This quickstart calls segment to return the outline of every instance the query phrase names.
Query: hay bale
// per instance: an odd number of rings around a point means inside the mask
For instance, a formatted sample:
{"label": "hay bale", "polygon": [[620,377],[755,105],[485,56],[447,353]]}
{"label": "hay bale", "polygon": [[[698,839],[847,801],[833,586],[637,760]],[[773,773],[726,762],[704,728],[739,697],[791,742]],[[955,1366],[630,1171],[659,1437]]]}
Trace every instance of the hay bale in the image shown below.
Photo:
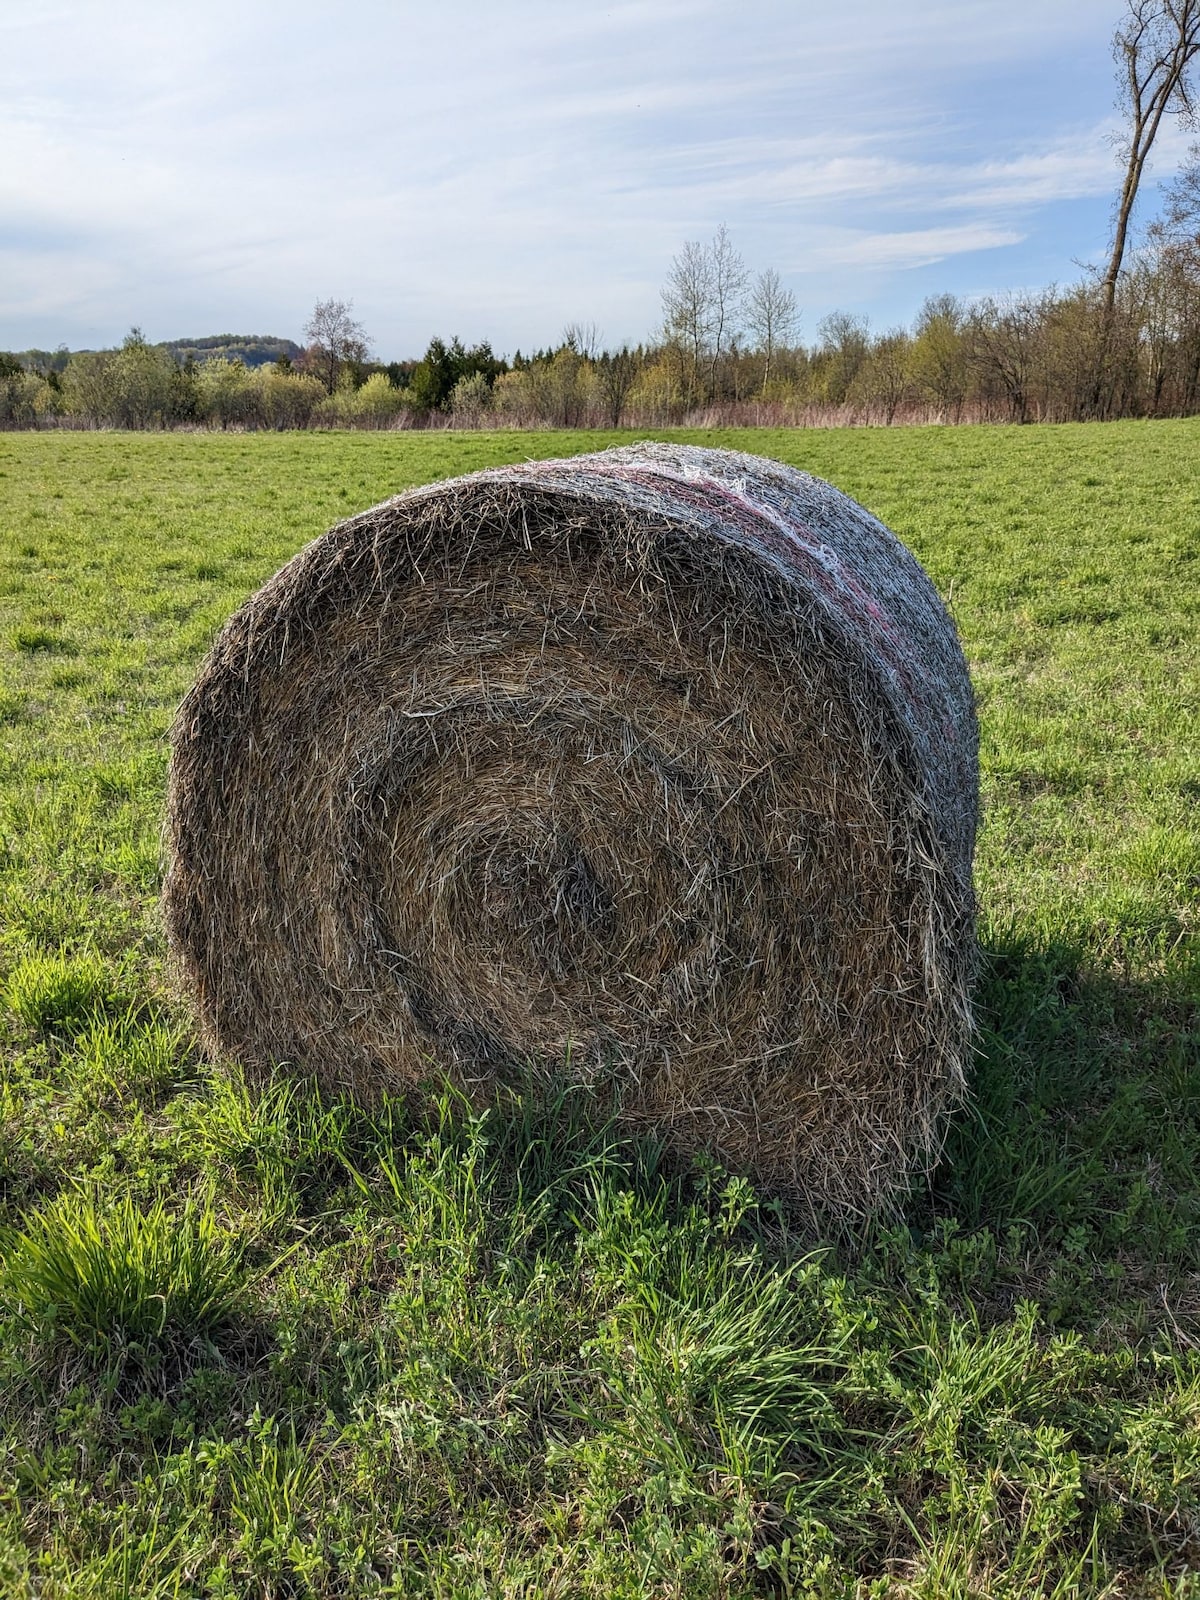
{"label": "hay bale", "polygon": [[941,1113],[960,1093],[970,1036],[977,733],[969,678],[951,621],[918,563],[874,517],[824,482],[753,456],[670,445],[642,445],[495,470],[408,492],[340,525],[292,559],[227,625],[177,717],[170,782],[165,912],[171,947],[196,1002],[205,1043],[267,1075],[287,1063],[365,1098],[447,1073],[474,1095],[532,1068],[616,1088],[625,1121],[655,1126],[682,1152],[701,1149],[826,1213],[854,1214],[878,1204],[935,1152]]}

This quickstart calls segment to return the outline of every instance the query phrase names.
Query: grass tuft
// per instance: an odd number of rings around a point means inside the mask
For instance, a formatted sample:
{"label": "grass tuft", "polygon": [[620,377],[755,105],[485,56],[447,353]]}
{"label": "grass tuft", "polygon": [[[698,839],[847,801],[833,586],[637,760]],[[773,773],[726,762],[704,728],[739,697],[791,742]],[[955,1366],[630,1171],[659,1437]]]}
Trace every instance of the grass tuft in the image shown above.
{"label": "grass tuft", "polygon": [[44,1034],[74,1035],[86,1031],[100,1018],[123,1008],[126,1004],[107,965],[96,955],[69,956],[60,953],[52,955],[37,954],[27,957],[14,967],[5,989],[5,1003],[27,1026]]}
{"label": "grass tuft", "polygon": [[30,654],[37,653],[72,655],[76,653],[76,648],[73,643],[62,636],[44,627],[32,625],[24,625],[15,629],[12,636],[14,645],[17,650]]}
{"label": "grass tuft", "polygon": [[107,1204],[87,1190],[68,1191],[7,1236],[0,1274],[0,1301],[25,1324],[43,1332],[58,1331],[80,1346],[93,1347],[120,1338],[134,1342],[160,1338],[168,1332],[206,1332],[232,1319],[245,1282],[240,1241],[220,1226],[211,1209],[189,1201],[177,1211],[169,1210],[162,1198],[144,1210],[128,1195]]}

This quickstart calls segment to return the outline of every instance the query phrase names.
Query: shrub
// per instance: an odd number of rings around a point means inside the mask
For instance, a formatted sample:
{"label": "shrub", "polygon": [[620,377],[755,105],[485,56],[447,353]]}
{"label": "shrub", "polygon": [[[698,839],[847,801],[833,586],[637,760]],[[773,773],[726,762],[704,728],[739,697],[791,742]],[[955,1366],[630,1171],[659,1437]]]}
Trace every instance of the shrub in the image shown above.
{"label": "shrub", "polygon": [[256,410],[256,397],[251,373],[241,361],[219,357],[207,361],[198,367],[195,379],[198,414],[206,421],[219,424],[223,428],[248,425],[253,422]]}
{"label": "shrub", "polygon": [[463,376],[457,381],[451,396],[452,419],[455,426],[469,428],[479,427],[490,411],[491,389],[487,378],[481,371]]}

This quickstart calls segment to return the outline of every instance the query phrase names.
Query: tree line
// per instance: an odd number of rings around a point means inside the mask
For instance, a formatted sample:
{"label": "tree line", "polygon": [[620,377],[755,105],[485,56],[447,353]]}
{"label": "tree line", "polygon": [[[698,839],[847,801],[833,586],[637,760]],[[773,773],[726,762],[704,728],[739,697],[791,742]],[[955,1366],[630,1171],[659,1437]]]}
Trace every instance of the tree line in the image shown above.
{"label": "tree line", "polygon": [[927,299],[911,327],[872,332],[865,318],[837,311],[818,322],[816,341],[805,345],[788,332],[787,314],[755,329],[748,310],[734,302],[714,324],[695,315],[668,322],[659,339],[606,351],[586,328],[569,327],[553,347],[505,361],[487,346],[433,339],[421,360],[383,364],[356,357],[341,358],[331,387],[328,352],[310,346],[302,358],[253,367],[227,357],[183,362],[133,329],[118,350],[75,353],[57,371],[0,355],[0,427],[233,428],[237,429],[458,427],[569,428],[692,425],[809,425],[992,421],[1033,422],[1200,413],[1200,230],[1176,235],[1164,226],[1159,237],[1122,270],[1111,310],[1099,282],[967,302],[948,294]]}
{"label": "tree line", "polygon": [[276,340],[281,356],[267,365],[241,359],[233,339],[150,344],[135,327],[117,350],[0,355],[0,427],[240,428],[557,427],[1002,421],[1064,421],[1200,413],[1200,143],[1170,186],[1163,214],[1131,249],[1133,208],[1154,140],[1167,115],[1196,127],[1197,103],[1190,73],[1200,53],[1200,0],[1128,0],[1113,42],[1123,120],[1122,179],[1105,267],[1073,285],[969,301],[947,294],[927,299],[911,326],[874,332],[863,317],[837,310],[819,320],[813,343],[800,341],[800,308],[773,268],[752,276],[724,225],[709,242],[688,241],[672,261],[662,291],[662,325],[646,343],[604,350],[594,325],[571,324],[554,345],[529,356],[496,357],[490,345],[434,338],[420,360],[383,363],[370,358],[368,336],[346,301],[318,301],[307,325],[304,349]]}

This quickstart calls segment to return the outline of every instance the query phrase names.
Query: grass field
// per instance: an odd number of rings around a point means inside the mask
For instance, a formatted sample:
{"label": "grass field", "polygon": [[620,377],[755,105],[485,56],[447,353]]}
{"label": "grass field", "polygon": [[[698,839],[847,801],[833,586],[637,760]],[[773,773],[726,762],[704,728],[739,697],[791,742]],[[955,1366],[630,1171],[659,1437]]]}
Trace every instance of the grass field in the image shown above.
{"label": "grass field", "polygon": [[515,1101],[482,1118],[453,1103],[367,1116],[293,1085],[255,1096],[232,1069],[204,1064],[169,987],[156,904],[167,730],[176,704],[222,619],[292,552],[339,517],[411,484],[504,460],[599,447],[597,435],[0,435],[0,986],[4,1027],[0,1161],[0,1595],[248,1596],[1200,1596],[1200,423],[1057,428],[740,433],[686,437],[770,454],[828,477],[886,520],[917,552],[956,614],[979,693],[986,812],[978,860],[983,958],[973,1099],[950,1130],[943,1164],[913,1191],[904,1222],[829,1248],[795,1237],[780,1209],[716,1170],[675,1171],[655,1149],[590,1125],[581,1103]]}

